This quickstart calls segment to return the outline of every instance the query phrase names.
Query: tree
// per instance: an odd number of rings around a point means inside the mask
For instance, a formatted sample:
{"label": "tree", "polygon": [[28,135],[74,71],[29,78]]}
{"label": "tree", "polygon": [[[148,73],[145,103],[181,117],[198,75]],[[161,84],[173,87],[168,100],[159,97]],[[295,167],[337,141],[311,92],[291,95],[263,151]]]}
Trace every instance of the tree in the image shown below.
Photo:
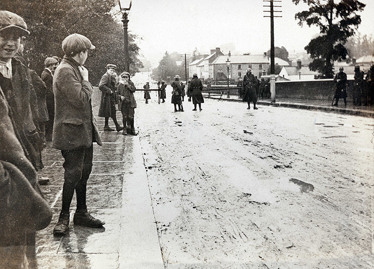
{"label": "tree", "polygon": [[[179,75],[182,79],[185,78],[185,66],[184,55],[174,52],[170,54],[166,51],[165,54],[163,58],[161,59],[157,68],[153,69],[152,76],[155,80],[160,80],[160,79],[169,81],[174,78],[175,75]],[[177,62],[181,63],[178,66]]]}
{"label": "tree", "polygon": [[[90,72],[90,79],[94,84],[98,82],[105,69],[106,63],[113,63],[117,65],[120,71],[124,69],[124,45],[122,23],[115,19],[113,15],[113,8],[115,8],[116,1],[71,0],[70,0],[9,0],[5,1],[1,1],[0,9],[8,10],[17,14],[24,18],[31,33],[27,40],[25,48],[25,55],[30,63],[30,67],[40,73],[43,68],[44,59],[48,56],[56,55],[62,58],[63,54],[61,47],[62,40],[68,35],[74,33],[82,34],[88,37],[96,47],[88,59],[86,64]],[[142,62],[138,59],[139,53],[139,48],[136,43],[138,37],[134,34],[129,34],[129,43],[130,67],[131,73],[136,73],[142,66]]]}
{"label": "tree", "polygon": [[[288,56],[289,58],[289,54],[287,50],[284,46],[280,47],[275,47],[274,49],[274,53],[275,57],[282,59],[288,62],[290,62]],[[267,55],[270,55],[270,50],[268,50],[267,53]]]}
{"label": "tree", "polygon": [[357,0],[340,0],[342,1],[326,0],[315,1],[311,0],[291,0],[297,5],[301,2],[305,3],[309,6],[309,10],[303,11],[295,14],[295,18],[299,20],[299,25],[303,25],[304,21],[309,26],[314,25],[320,28],[320,36],[317,37],[311,40],[305,49],[311,56],[313,60],[309,66],[311,70],[318,71],[325,77],[330,78],[334,76],[333,61],[346,59],[348,52],[344,45],[349,37],[353,36],[358,27],[361,22],[361,16],[356,13],[363,10],[366,5]]}
{"label": "tree", "polygon": [[361,36],[359,32],[358,34],[348,39],[347,44],[346,42],[346,47],[348,51],[350,58],[354,58],[358,59],[362,56],[370,55],[374,55],[374,41],[372,37],[368,37],[367,35]]}

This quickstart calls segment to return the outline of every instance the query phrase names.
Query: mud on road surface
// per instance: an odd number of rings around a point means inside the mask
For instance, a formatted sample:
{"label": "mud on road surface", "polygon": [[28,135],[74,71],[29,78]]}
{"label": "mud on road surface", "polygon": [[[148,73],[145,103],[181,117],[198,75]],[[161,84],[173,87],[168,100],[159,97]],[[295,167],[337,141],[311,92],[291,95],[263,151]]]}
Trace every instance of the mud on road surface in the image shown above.
{"label": "mud on road surface", "polygon": [[372,205],[374,164],[373,141],[374,124],[372,119],[359,117],[271,107],[260,107],[258,111],[247,110],[245,103],[228,103],[207,99],[201,112],[193,112],[191,103],[185,102],[185,112],[174,113],[171,103],[158,104],[154,101],[147,105],[139,101],[136,116],[140,139],[164,263],[166,268],[350,268],[374,268],[374,260],[372,254]]}

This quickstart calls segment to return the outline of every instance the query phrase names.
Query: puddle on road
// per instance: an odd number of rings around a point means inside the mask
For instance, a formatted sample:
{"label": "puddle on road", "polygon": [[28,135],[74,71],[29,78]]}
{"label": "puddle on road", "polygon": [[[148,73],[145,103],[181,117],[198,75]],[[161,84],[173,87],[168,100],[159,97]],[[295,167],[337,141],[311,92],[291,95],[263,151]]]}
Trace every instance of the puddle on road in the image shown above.
{"label": "puddle on road", "polygon": [[302,193],[305,192],[306,192],[306,193],[314,190],[314,186],[313,185],[297,179],[296,178],[292,178],[288,181],[292,182],[297,185],[300,186],[300,190]]}

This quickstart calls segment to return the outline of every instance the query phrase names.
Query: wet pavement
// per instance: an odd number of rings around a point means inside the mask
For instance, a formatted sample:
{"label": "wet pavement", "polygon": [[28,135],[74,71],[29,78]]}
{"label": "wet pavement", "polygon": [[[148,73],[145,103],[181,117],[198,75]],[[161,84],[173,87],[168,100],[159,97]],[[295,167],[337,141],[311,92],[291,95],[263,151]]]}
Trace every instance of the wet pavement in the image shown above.
{"label": "wet pavement", "polygon": [[[72,221],[76,203],[74,195],[72,202],[69,233],[62,237],[53,237],[52,230],[58,219],[61,202],[63,179],[63,160],[60,151],[53,149],[49,146],[43,153],[44,167],[39,176],[50,178],[49,184],[41,186],[43,192],[54,212],[52,222],[48,227],[37,234],[37,258],[38,268],[139,268],[164,268],[159,245],[156,225],[152,210],[151,198],[148,188],[146,174],[140,149],[139,137],[124,136],[120,133],[114,132],[102,132],[103,147],[94,144],[94,157],[93,170],[88,182],[87,201],[89,211],[96,217],[106,222],[105,228],[97,229],[75,226]],[[94,114],[97,114],[99,95],[97,88],[94,97]],[[103,130],[104,118],[98,118],[99,130]],[[116,113],[121,121],[120,113]]]}

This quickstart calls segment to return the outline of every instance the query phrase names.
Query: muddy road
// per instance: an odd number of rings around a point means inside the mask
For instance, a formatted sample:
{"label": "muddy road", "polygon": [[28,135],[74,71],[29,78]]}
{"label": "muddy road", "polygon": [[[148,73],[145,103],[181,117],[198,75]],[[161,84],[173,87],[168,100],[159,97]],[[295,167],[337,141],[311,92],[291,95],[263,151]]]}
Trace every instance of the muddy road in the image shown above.
{"label": "muddy road", "polygon": [[374,268],[374,259],[372,253],[372,199],[374,188],[374,149],[373,145],[374,129],[373,119],[361,117],[275,107],[262,106],[256,111],[246,109],[246,104],[219,101],[206,99],[202,111],[192,112],[192,103],[184,102],[185,112],[174,112],[169,100],[158,105],[153,95],[149,105],[139,98],[136,118],[152,201],[153,209],[157,225],[161,249],[166,268],[355,268]]}

